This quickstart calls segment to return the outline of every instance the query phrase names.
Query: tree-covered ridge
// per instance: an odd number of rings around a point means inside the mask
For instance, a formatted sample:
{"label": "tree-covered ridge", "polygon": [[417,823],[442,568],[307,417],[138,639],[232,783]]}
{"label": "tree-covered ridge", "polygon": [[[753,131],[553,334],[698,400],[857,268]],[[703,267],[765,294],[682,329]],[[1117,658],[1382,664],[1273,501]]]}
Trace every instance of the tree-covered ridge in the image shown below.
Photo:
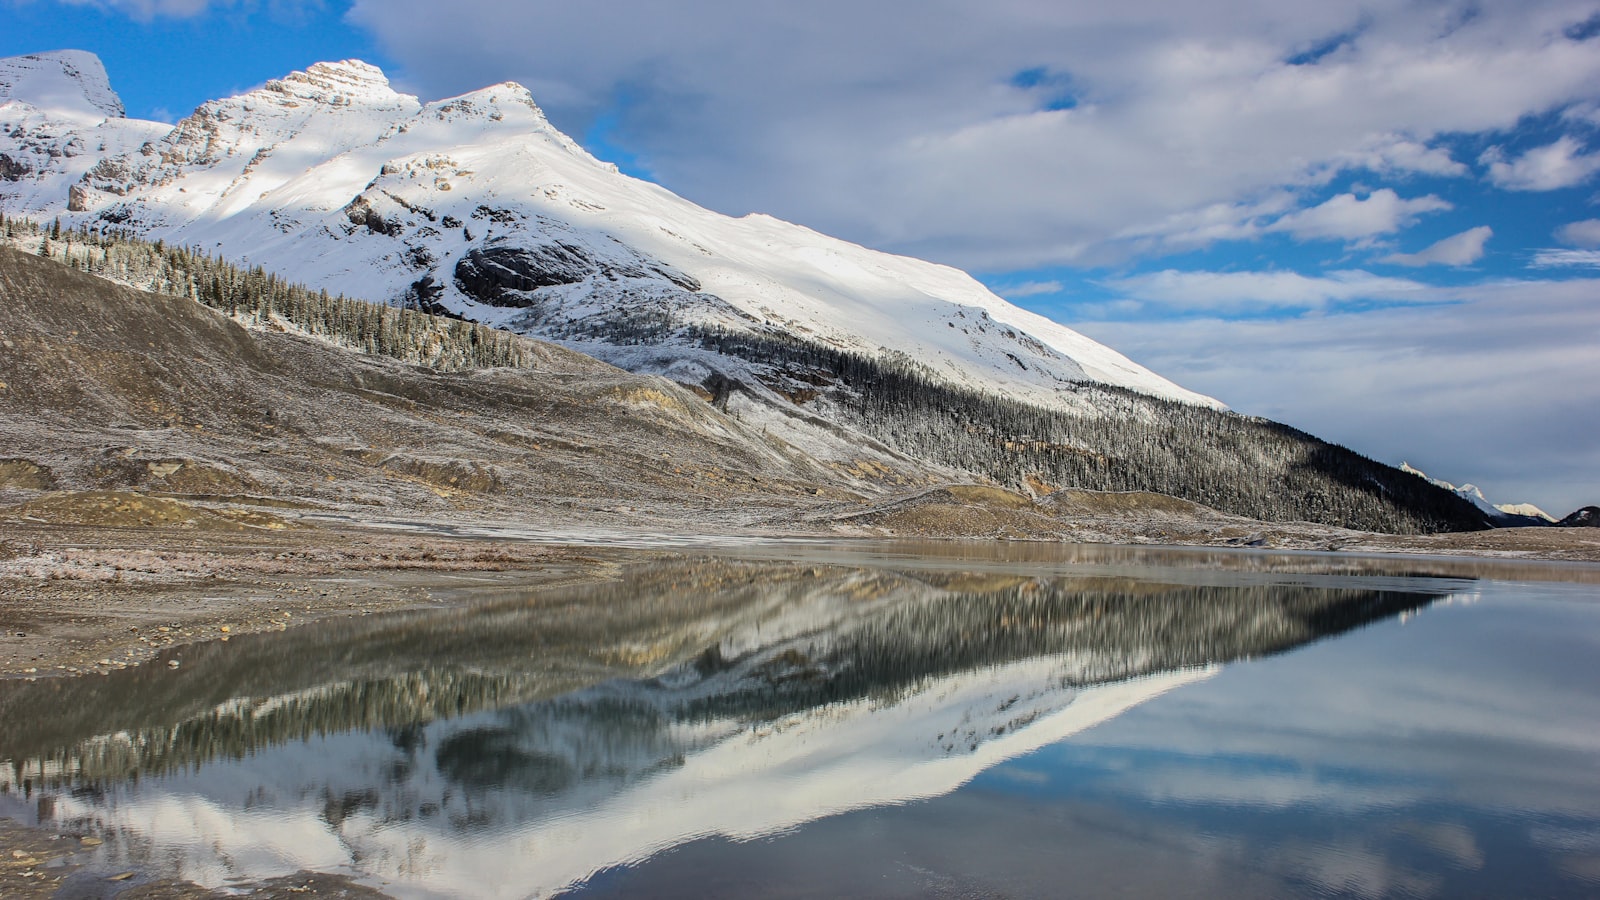
{"label": "tree-covered ridge", "polygon": [[294,330],[354,350],[448,371],[493,367],[531,367],[544,357],[534,342],[507,332],[464,321],[329,294],[289,282],[261,268],[245,269],[193,249],[150,243],[113,230],[63,229],[58,222],[47,227],[25,220],[0,217],[6,242],[84,272],[150,292],[190,298],[251,326]]}
{"label": "tree-covered ridge", "polygon": [[1182,498],[1223,511],[1264,521],[1307,521],[1369,531],[1406,534],[1483,529],[1484,516],[1463,499],[1420,478],[1277,422],[1153,397],[1118,387],[1083,382],[1071,388],[1096,414],[1072,413],[974,391],[929,378],[914,361],[870,357],[774,333],[761,335],[699,329],[694,332],[703,348],[773,367],[787,383],[779,388],[826,406],[829,417],[919,459],[982,474],[1004,484],[1027,489],[1075,488],[1104,491],[1147,491]]}

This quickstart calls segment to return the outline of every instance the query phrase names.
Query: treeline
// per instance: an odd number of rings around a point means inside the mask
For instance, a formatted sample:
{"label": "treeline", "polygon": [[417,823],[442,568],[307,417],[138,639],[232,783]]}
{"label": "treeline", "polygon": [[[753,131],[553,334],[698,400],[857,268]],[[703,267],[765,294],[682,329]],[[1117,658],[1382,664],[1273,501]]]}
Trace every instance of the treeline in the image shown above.
{"label": "treeline", "polygon": [[496,367],[532,367],[542,356],[535,343],[513,334],[469,322],[338,296],[289,282],[260,268],[245,269],[192,249],[148,242],[117,230],[64,229],[58,221],[49,226],[0,216],[6,242],[81,271],[144,290],[193,299],[248,325],[288,328],[350,349],[444,370]]}
{"label": "treeline", "polygon": [[[291,696],[259,712],[247,704],[226,704],[176,724],[147,726],[118,732],[114,737],[94,737],[68,746],[53,748],[38,757],[11,760],[43,783],[54,785],[69,780],[79,786],[134,777],[149,777],[197,768],[218,759],[241,759],[266,748],[359,730],[399,730],[417,724],[525,702],[543,686],[538,678],[514,674],[494,675],[444,669],[408,673],[387,679],[337,684]],[[39,777],[45,772],[60,772],[65,778]]]}
{"label": "treeline", "polygon": [[[872,698],[892,703],[933,681],[1043,657],[1065,658],[1075,662],[1056,673],[1062,685],[1078,687],[1274,654],[1433,602],[1440,595],[1273,585],[1177,588],[1156,592],[1087,591],[1075,580],[1043,581],[982,593],[953,592],[925,600],[909,600],[869,612],[825,636],[810,635],[753,653],[767,662],[751,667],[748,657],[703,656],[692,665],[702,678],[737,668],[753,673],[718,690],[661,688],[662,683],[681,685],[677,674],[641,683],[643,697],[654,695],[675,719],[697,721],[728,717],[769,721],[826,704]],[[805,654],[792,648],[810,644]]]}
{"label": "treeline", "polygon": [[1067,412],[953,386],[927,378],[913,363],[878,359],[773,333],[759,334],[696,328],[687,330],[702,348],[770,366],[794,387],[813,390],[831,418],[917,458],[989,476],[1001,483],[1022,488],[1030,477],[1054,487],[1112,491],[1150,491],[1190,500],[1227,512],[1267,521],[1305,521],[1387,533],[1422,533],[1483,529],[1485,519],[1470,503],[1421,479],[1280,423],[1162,399],[1107,385],[1079,384],[1072,389],[1092,412]]}

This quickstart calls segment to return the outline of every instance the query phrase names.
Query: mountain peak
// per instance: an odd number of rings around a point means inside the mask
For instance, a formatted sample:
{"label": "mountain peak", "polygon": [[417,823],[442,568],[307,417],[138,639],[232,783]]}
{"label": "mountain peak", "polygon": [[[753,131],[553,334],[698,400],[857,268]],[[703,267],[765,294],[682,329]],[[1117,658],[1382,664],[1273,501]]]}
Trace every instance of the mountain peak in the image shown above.
{"label": "mountain peak", "polygon": [[124,118],[124,105],[114,90],[101,60],[92,52],[68,49],[0,59],[0,102],[15,100],[43,110],[67,114],[80,118]]}
{"label": "mountain peak", "polygon": [[515,82],[507,81],[482,88],[460,95],[432,102],[427,106],[431,109],[447,111],[467,111],[498,106],[502,104],[525,107],[534,113],[539,120],[544,122],[545,118],[530,90]]}
{"label": "mountain peak", "polygon": [[387,85],[389,80],[380,68],[361,60],[353,58],[339,61],[325,61],[314,63],[304,70],[308,73],[330,77],[355,79],[378,82]]}
{"label": "mountain peak", "polygon": [[301,71],[296,71],[265,84],[266,90],[314,102],[341,105],[376,101],[385,105],[402,96],[393,90],[387,77],[381,69],[361,60],[348,59],[340,61],[318,62]]}

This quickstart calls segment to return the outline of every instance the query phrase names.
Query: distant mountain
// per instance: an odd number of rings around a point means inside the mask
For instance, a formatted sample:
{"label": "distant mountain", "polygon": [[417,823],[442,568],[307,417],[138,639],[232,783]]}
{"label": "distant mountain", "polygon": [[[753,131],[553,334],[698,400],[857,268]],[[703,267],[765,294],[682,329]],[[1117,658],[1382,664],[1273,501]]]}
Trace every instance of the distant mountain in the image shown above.
{"label": "distant mountain", "polygon": [[90,54],[68,51],[0,60],[0,213],[199,249],[327,291],[460,318],[554,341],[636,373],[659,374],[690,388],[745,425],[832,465],[857,466],[865,445],[1043,494],[1061,487],[1162,492],[1258,519],[1311,521],[1386,532],[1483,528],[1484,517],[1469,505],[1370,460],[1270,422],[1231,415],[1216,401],[1179,387],[1074,331],[1011,305],[956,269],[869,250],[763,215],[729,219],[599,162],[551,125],[523,87],[507,83],[431,104],[394,91],[380,71],[361,62],[320,63],[237,97],[207,102],[175,126],[125,119],[100,65]]}
{"label": "distant mountain", "polygon": [[1401,470],[1419,477],[1470,502],[1485,514],[1494,525],[1501,527],[1509,527],[1552,524],[1557,520],[1532,503],[1510,504],[1492,504],[1477,486],[1469,483],[1458,486],[1430,476],[1403,461]]}
{"label": "distant mountain", "polygon": [[0,99],[25,98],[28,104],[40,110],[47,110],[59,119],[72,119],[85,124],[98,125],[109,119],[123,119],[125,110],[98,56],[84,51],[65,50],[0,60]]}
{"label": "distant mountain", "polygon": [[1565,517],[1556,524],[1562,527],[1600,527],[1600,507],[1594,506],[1586,506]]}

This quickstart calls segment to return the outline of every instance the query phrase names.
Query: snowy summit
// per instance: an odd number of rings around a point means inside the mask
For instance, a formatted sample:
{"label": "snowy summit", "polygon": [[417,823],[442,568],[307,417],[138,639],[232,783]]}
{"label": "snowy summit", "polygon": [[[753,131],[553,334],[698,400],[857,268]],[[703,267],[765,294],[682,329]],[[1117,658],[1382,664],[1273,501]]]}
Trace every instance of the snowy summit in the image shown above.
{"label": "snowy summit", "polygon": [[[708,358],[687,335],[715,332],[795,339],[913,367],[926,378],[1056,408],[1080,408],[1072,387],[1089,381],[1219,409],[1219,402],[1185,390],[1087,337],[1003,300],[957,269],[862,248],[761,214],[736,219],[712,212],[597,160],[550,124],[526,89],[509,82],[429,104],[393,90],[380,70],[357,60],[317,64],[239,96],[208,102],[174,126],[128,119],[92,54],[68,51],[0,60],[0,211],[68,225],[128,229],[146,238],[199,247],[333,292],[446,313],[566,343],[626,367],[695,382],[726,362]],[[641,328],[652,332],[652,353],[627,349]]]}
{"label": "snowy summit", "polygon": [[55,52],[0,59],[0,102],[15,99],[59,115],[95,120],[125,117],[124,105],[112,86],[100,58],[86,51],[65,50]]}

